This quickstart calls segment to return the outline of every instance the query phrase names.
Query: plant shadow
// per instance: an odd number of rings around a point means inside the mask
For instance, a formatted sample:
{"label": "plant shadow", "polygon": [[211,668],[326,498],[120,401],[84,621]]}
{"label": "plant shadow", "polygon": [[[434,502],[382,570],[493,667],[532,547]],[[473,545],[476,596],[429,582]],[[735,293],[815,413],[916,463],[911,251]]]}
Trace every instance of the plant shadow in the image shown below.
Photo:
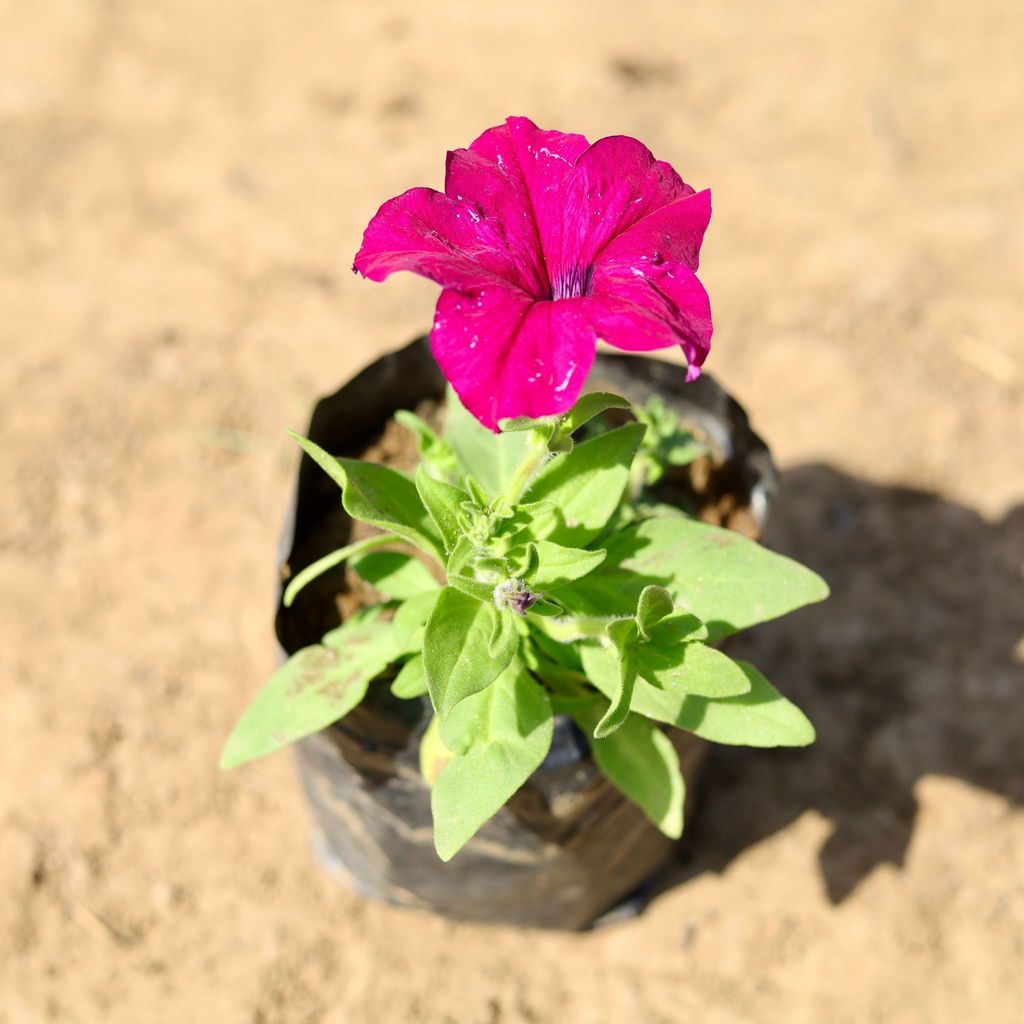
{"label": "plant shadow", "polygon": [[829,899],[839,904],[881,863],[902,866],[913,833],[918,808],[914,788],[923,775],[946,774],[1024,805],[1024,506],[1017,506],[999,523],[988,522],[973,510],[928,492],[871,484],[816,463],[785,472],[765,543],[815,569],[829,581],[833,596],[825,602],[736,638],[729,653],[752,661],[808,713],[819,731],[815,746],[797,751],[713,747],[698,811],[681,848],[681,861],[658,885],[660,892],[706,871],[722,871],[747,848],[786,827],[807,810],[814,809],[833,824],[820,853],[820,867]]}

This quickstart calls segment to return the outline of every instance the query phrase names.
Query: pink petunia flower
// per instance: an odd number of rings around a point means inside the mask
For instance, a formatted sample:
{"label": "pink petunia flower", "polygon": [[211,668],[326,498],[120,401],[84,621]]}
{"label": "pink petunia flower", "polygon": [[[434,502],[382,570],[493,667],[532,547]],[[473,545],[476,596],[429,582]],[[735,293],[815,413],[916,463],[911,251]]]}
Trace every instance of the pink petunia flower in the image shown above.
{"label": "pink petunia flower", "polygon": [[353,268],[375,282],[399,270],[413,271],[443,285],[430,338],[436,360],[467,408],[492,431],[503,417],[540,417],[564,412],[575,403],[594,358],[597,339],[631,352],[680,345],[688,361],[687,379],[695,379],[709,350],[712,328],[709,298],[695,275],[701,242],[711,214],[710,191],[694,192],[666,162],[657,161],[643,144],[625,135],[602,138],[590,146],[582,136],[540,129],[527,118],[513,117],[486,131],[468,148],[448,153],[444,193],[417,187],[384,204],[368,225]]}

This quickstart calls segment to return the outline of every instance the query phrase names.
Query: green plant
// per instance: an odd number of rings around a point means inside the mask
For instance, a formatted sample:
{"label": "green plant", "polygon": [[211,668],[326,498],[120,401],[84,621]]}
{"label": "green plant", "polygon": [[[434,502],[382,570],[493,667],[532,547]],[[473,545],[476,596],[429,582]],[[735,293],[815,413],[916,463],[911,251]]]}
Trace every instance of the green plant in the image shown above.
{"label": "green plant", "polygon": [[416,701],[427,695],[435,713],[421,743],[421,769],[431,787],[437,853],[447,861],[505,803],[543,761],[551,743],[554,715],[568,715],[589,734],[593,756],[602,772],[668,836],[682,834],[685,786],[675,748],[662,726],[678,727],[715,742],[765,747],[806,745],[815,737],[810,721],[750,664],[732,659],[713,646],[729,634],[824,598],[828,588],[815,573],[735,533],[704,524],[675,509],[641,500],[644,485],[695,453],[695,439],[657,402],[639,411],[638,421],[576,439],[608,410],[629,410],[627,401],[610,394],[585,394],[567,413],[538,420],[503,421],[497,435],[482,427],[450,391],[443,437],[409,412],[396,417],[417,435],[422,458],[413,478],[388,467],[333,456],[296,434],[297,443],[339,484],[346,513],[382,532],[336,551],[297,575],[286,588],[286,604],[311,578],[344,560],[384,597],[288,660],[259,693],[230,736],[220,763],[226,768],[263,756],[338,720],[387,679],[395,696]]}

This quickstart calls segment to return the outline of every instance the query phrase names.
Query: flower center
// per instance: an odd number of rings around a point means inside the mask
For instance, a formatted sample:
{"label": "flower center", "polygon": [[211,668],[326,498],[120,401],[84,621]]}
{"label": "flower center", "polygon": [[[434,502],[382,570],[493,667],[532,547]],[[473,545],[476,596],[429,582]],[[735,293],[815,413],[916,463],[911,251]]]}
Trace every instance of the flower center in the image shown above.
{"label": "flower center", "polygon": [[592,283],[592,267],[585,267],[573,266],[559,274],[552,282],[551,296],[552,300],[584,297],[590,294]]}

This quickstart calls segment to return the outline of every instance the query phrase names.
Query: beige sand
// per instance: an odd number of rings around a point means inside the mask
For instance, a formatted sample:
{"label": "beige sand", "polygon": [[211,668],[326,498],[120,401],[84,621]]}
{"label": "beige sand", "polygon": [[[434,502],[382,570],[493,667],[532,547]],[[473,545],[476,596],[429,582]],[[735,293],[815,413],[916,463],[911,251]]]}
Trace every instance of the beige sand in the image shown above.
{"label": "beige sand", "polygon": [[[1010,2],[754,2],[406,3],[7,0],[0,21],[0,702],[0,1021],[259,1024],[601,1022],[1005,1022],[1024,1006],[1024,725],[1021,568],[1024,545],[1024,292],[1023,6]],[[272,665],[272,556],[295,453],[281,428],[301,428],[312,397],[429,324],[435,288],[411,277],[372,287],[347,270],[364,222],[382,200],[414,184],[440,184],[443,153],[513,111],[590,135],[634,133],[716,197],[703,274],[716,308],[717,337],[709,368],[745,402],[786,472],[774,540],[831,576],[836,600],[761,633],[746,650],[819,720],[821,743],[809,754],[722,752],[675,883],[640,920],[584,937],[463,926],[365,903],[339,888],[312,863],[292,765],[285,755],[224,777],[214,767],[222,737]]]}

